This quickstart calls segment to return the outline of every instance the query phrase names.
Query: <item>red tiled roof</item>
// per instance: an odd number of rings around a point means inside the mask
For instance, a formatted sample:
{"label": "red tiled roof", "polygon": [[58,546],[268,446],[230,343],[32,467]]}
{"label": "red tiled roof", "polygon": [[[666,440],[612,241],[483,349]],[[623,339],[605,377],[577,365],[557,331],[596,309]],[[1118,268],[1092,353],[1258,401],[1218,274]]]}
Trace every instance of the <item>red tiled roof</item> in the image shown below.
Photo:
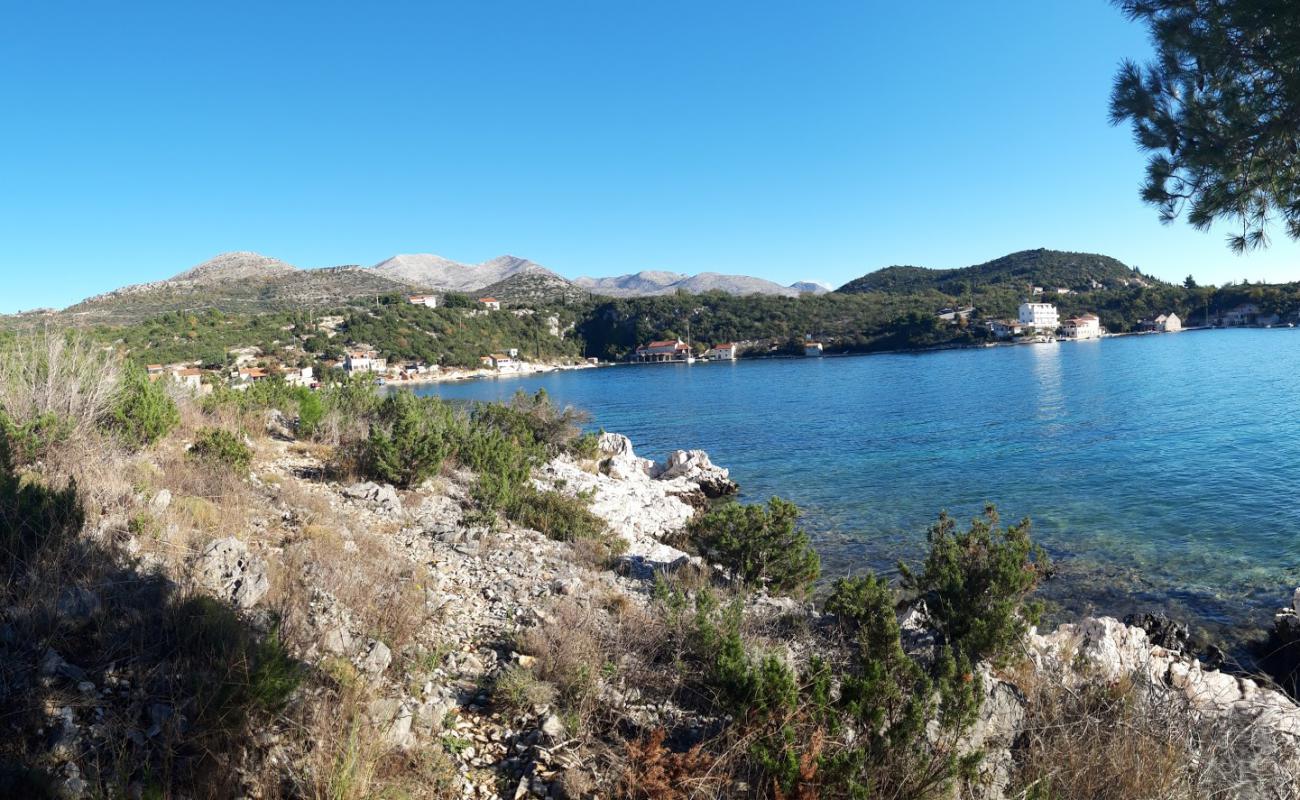
{"label": "red tiled roof", "polygon": [[495,298],[489,297],[479,298],[479,302],[483,303],[498,302]]}

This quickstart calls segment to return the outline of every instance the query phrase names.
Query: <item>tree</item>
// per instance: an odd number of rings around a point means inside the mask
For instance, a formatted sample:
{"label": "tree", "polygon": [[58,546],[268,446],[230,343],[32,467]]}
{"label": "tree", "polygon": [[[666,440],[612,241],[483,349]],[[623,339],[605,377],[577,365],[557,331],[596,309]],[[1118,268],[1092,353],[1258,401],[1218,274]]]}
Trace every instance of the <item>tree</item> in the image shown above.
{"label": "tree", "polygon": [[1158,208],[1162,222],[1171,222],[1185,211],[1188,223],[1203,231],[1217,220],[1228,220],[1241,227],[1227,238],[1236,253],[1268,245],[1268,227],[1280,217],[1290,238],[1300,239],[1300,46],[1300,4],[1290,0],[1115,0],[1129,18],[1149,26],[1158,56],[1144,67],[1125,61],[1115,78],[1110,113],[1112,124],[1131,123],[1138,147],[1150,153],[1141,197]]}
{"label": "tree", "polygon": [[1193,276],[1189,274],[1185,279],[1183,283],[1183,286],[1188,289],[1196,289],[1198,285]]}

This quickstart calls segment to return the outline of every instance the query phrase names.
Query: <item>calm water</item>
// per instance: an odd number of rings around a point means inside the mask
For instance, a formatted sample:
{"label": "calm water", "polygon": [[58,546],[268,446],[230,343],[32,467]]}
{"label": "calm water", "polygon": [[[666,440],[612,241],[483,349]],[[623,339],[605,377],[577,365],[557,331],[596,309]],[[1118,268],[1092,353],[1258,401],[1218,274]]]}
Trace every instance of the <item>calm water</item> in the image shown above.
{"label": "calm water", "polygon": [[1262,624],[1300,582],[1300,368],[1299,329],[1197,332],[1082,342],[917,354],[713,364],[633,366],[424,387],[423,392],[461,399],[499,399],[544,387],[557,401],[589,409],[595,425],[629,435],[640,454],[658,459],[674,448],[701,448],[731,470],[749,501],[780,493],[801,505],[830,575],[863,568],[890,569],[897,559],[916,557],[927,526],[941,508],[968,518],[992,500],[1007,518],[1032,517],[1036,537],[1059,563],[1061,575],[1045,589],[1063,612],[1094,611],[1121,615],[1159,606],[1224,636],[1223,625],[1246,621]]}

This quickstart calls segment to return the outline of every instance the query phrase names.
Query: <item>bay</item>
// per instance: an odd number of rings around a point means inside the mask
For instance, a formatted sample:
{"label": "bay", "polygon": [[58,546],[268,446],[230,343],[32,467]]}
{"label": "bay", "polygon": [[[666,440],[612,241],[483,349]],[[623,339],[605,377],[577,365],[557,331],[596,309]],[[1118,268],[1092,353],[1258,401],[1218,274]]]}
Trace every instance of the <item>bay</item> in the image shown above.
{"label": "bay", "polygon": [[1247,625],[1263,626],[1300,580],[1300,329],[1254,329],[1121,337],[1097,341],[819,359],[766,359],[714,364],[640,365],[418,387],[417,392],[454,399],[497,400],[543,388],[558,402],[590,411],[593,426],[628,435],[641,455],[660,459],[671,449],[703,448],[740,482],[746,502],[779,495],[798,503],[830,577],[866,569],[890,571],[898,560],[918,558],[926,529],[942,508],[964,519],[995,502],[1005,520],[1032,518],[1035,536],[1058,564],[1060,574],[1043,588],[1058,618],[1083,612],[1123,615],[1132,611],[1167,610],[1222,640]]}

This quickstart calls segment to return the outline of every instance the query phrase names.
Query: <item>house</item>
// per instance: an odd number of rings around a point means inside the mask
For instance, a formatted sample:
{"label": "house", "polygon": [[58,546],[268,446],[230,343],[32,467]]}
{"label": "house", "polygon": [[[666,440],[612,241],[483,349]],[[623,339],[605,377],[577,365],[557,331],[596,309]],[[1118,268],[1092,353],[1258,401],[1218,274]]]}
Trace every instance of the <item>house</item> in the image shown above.
{"label": "house", "polygon": [[1167,315],[1162,314],[1152,318],[1142,320],[1138,325],[1141,330],[1160,332],[1177,332],[1182,330],[1182,325],[1181,320],[1176,313],[1171,313]]}
{"label": "house", "polygon": [[1086,313],[1077,317],[1066,320],[1061,325],[1061,334],[1063,338],[1080,340],[1101,338],[1102,334],[1099,318],[1094,314]]}
{"label": "house", "polygon": [[313,382],[313,368],[309,366],[300,368],[293,368],[285,370],[283,374],[284,379],[289,385],[296,386],[310,386]]}
{"label": "house", "polygon": [[266,370],[261,368],[252,367],[250,368],[242,368],[238,370],[237,376],[240,383],[249,384],[261,381],[268,378],[269,374]]}
{"label": "house", "polygon": [[645,363],[687,361],[691,353],[690,347],[678,339],[674,340],[653,341],[636,349],[634,356],[635,361]]}
{"label": "house", "polygon": [[501,306],[500,301],[495,298],[489,297],[479,298],[478,303],[487,310],[491,311],[500,310]]}
{"label": "house", "polygon": [[823,344],[815,341],[806,341],[804,347],[804,357],[821,357],[824,351]]}
{"label": "house", "polygon": [[1252,303],[1243,303],[1224,313],[1221,318],[1221,324],[1228,327],[1254,324],[1259,313],[1258,307]]}
{"label": "house", "polygon": [[387,366],[386,359],[378,357],[372,353],[361,351],[354,351],[346,354],[344,361],[344,370],[350,373],[365,372],[384,372]]}
{"label": "house", "polygon": [[1055,287],[1054,292],[1058,295],[1068,295],[1073,293],[1071,289],[1067,287]]}
{"label": "house", "polygon": [[1024,329],[1022,325],[1018,322],[1013,320],[989,320],[987,324],[990,331],[997,339],[1008,339],[1022,334]]}
{"label": "house", "polygon": [[500,370],[504,369],[513,368],[517,363],[510,355],[499,353],[494,353],[483,357],[479,360],[486,366]]}
{"label": "house", "polygon": [[160,364],[151,364],[146,366],[146,371],[149,381],[157,381],[164,373],[164,367]]}
{"label": "house", "polygon": [[704,353],[705,358],[710,360],[727,361],[735,360],[736,356],[736,345],[733,343],[717,344]]}
{"label": "house", "polygon": [[936,313],[939,320],[955,324],[963,320],[967,320],[974,311],[974,307],[960,307],[958,308],[946,307],[941,309]]}
{"label": "house", "polygon": [[195,368],[181,368],[179,369],[174,369],[171,373],[172,380],[191,390],[201,390],[202,386],[202,370]]}
{"label": "house", "polygon": [[431,308],[436,308],[438,304],[438,297],[434,295],[412,294],[414,295],[408,295],[407,299],[410,304],[425,306]]}
{"label": "house", "polygon": [[1056,308],[1052,303],[1026,302],[1020,303],[1018,320],[1022,326],[1031,327],[1040,332],[1054,332],[1060,325],[1059,316]]}

